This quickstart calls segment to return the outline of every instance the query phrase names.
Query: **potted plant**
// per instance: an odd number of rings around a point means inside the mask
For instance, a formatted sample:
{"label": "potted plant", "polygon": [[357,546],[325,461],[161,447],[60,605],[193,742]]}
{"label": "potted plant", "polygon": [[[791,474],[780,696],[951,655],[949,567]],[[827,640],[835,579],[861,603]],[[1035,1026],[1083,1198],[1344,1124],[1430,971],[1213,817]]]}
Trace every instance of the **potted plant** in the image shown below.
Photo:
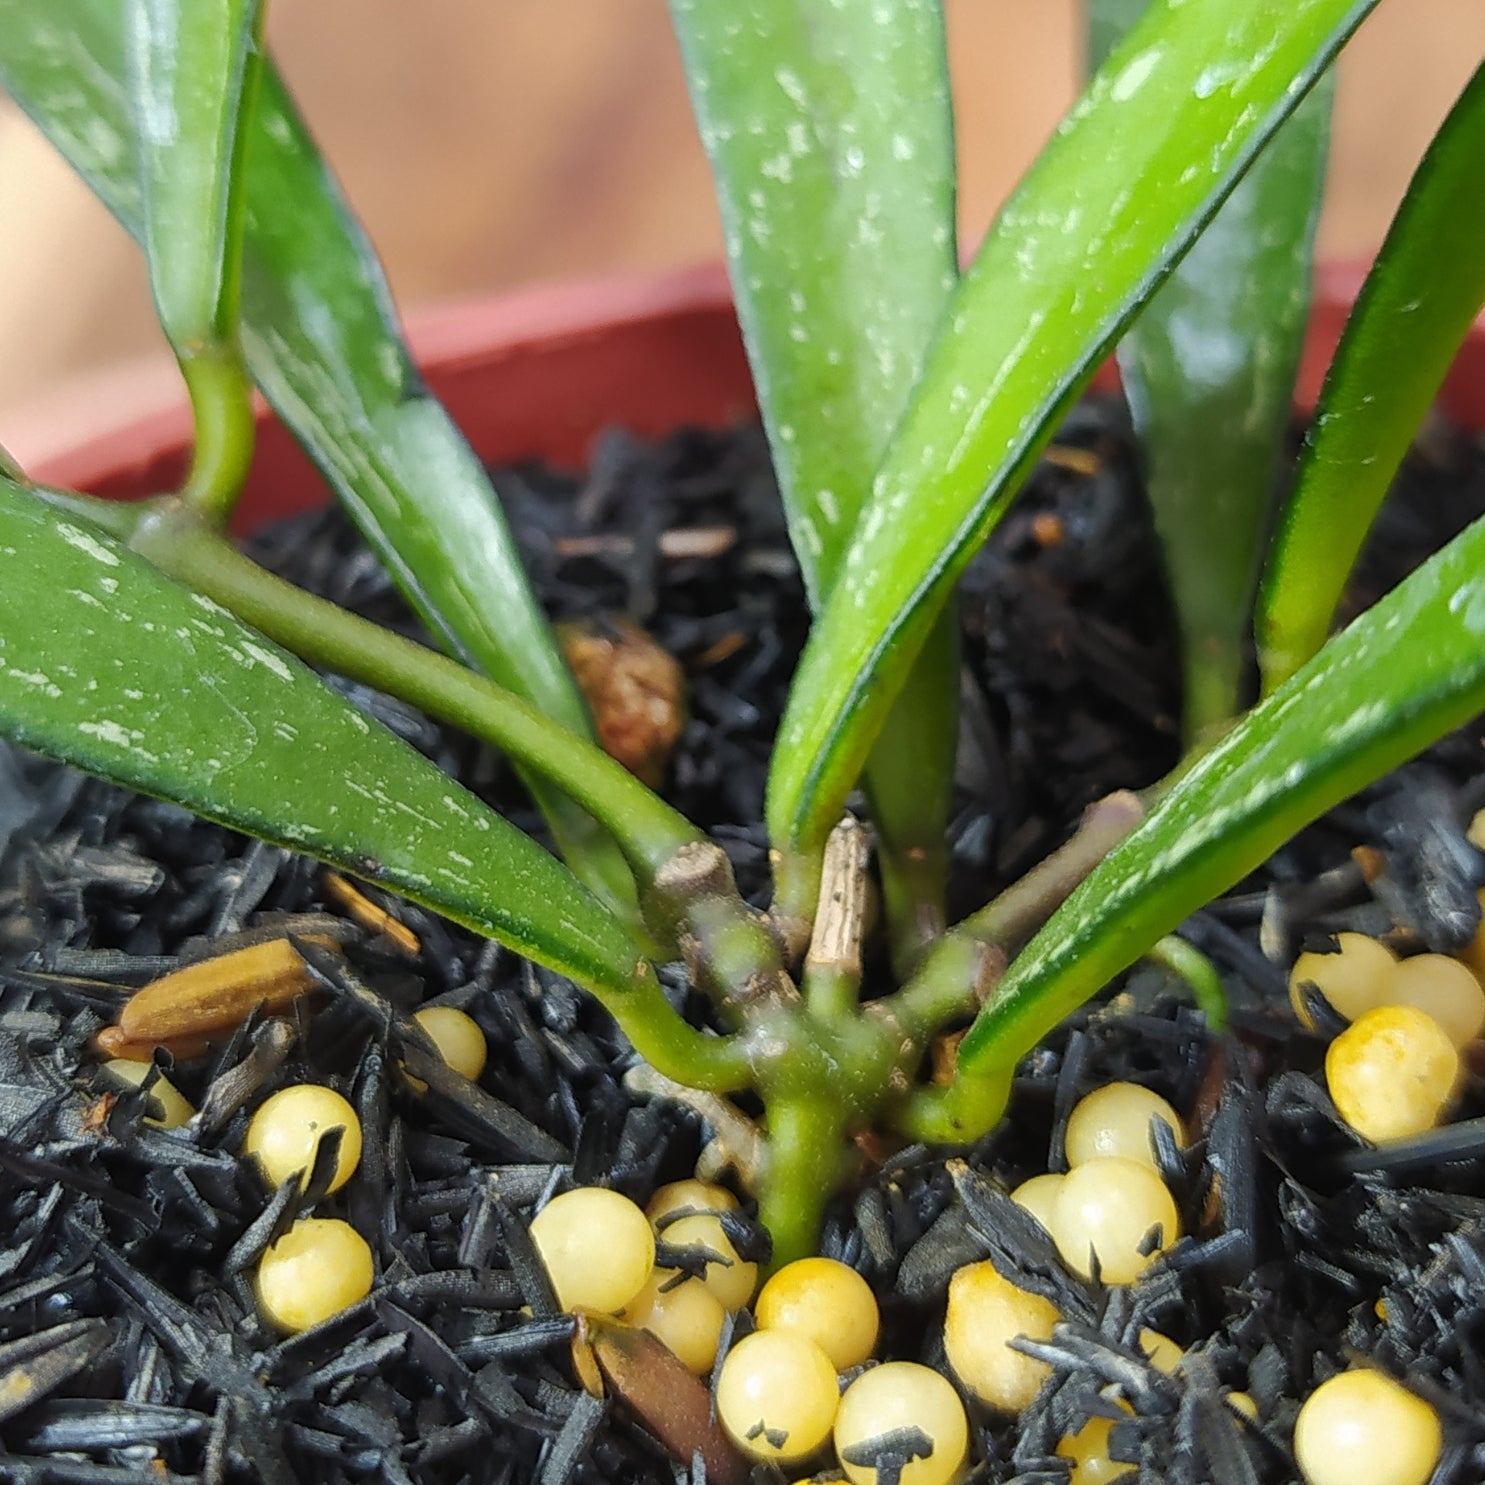
{"label": "potted plant", "polygon": [[[741,19],[731,7],[677,0],[674,13],[726,223],[731,280],[795,549],[816,616],[773,753],[766,820],[775,889],[766,914],[742,900],[724,851],[593,744],[590,718],[527,584],[486,479],[445,413],[423,390],[395,331],[376,267],[260,45],[261,9],[245,0],[207,12],[161,0],[77,6],[63,27],[6,0],[0,76],[145,246],[158,309],[192,399],[195,451],[177,491],[126,505],[29,483],[17,468],[0,484],[0,538],[9,566],[0,599],[0,725],[12,739],[388,887],[564,976],[600,1000],[655,1072],[689,1090],[759,1103],[758,1214],[780,1262],[810,1253],[827,1203],[853,1179],[856,1142],[875,1137],[964,1147],[996,1126],[1018,1064],[1069,1013],[1152,950],[1206,988],[1212,971],[1173,931],[1308,822],[1481,710],[1485,695],[1478,568],[1485,529],[1473,525],[1341,633],[1326,637],[1360,538],[1485,293],[1469,173],[1485,126],[1485,82],[1472,81],[1430,148],[1347,327],[1277,524],[1271,494],[1305,319],[1308,253],[1324,153],[1324,69],[1372,6],[1323,0],[1296,5],[1094,5],[1109,55],[962,275],[954,239],[951,137],[937,7],[874,12],[773,0]],[[946,827],[957,725],[955,582],[1102,359],[1122,338],[1125,381],[1147,444],[1152,503],[1183,633],[1183,761],[1144,796],[1111,796],[1048,859],[957,925],[945,923]],[[308,451],[447,656],[296,590],[241,555],[225,534],[252,464],[255,384]],[[560,861],[345,702],[310,665],[371,685],[502,749],[527,782]],[[894,984],[862,986],[868,879],[859,828],[840,826],[848,796],[864,780]],[[675,1011],[656,967],[679,962],[711,1010],[704,1026]],[[357,993],[305,943],[312,973]],[[1250,695],[1249,636],[1256,638],[1260,696]]]}

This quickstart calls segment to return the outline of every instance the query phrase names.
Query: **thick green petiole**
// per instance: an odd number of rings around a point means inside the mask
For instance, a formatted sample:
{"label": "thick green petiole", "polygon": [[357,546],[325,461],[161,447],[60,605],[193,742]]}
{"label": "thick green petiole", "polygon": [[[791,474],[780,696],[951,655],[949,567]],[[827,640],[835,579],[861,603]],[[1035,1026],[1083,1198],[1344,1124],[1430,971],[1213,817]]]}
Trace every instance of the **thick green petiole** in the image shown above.
{"label": "thick green petiole", "polygon": [[252,385],[233,338],[232,342],[212,344],[192,354],[183,355],[179,364],[191,399],[194,427],[194,450],[189,473],[180,493],[182,501],[214,525],[225,526],[235,507],[251,463],[255,439],[255,421],[252,403]]}

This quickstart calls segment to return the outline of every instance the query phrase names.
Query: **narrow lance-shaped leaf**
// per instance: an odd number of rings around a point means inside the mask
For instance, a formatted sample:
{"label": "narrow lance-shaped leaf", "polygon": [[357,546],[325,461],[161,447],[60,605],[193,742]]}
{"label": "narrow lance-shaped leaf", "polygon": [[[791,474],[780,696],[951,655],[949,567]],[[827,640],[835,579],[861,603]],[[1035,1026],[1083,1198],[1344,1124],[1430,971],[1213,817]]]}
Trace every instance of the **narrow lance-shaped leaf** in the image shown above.
{"label": "narrow lance-shaped leaf", "polygon": [[253,441],[251,391],[238,343],[245,122],[250,115],[260,62],[261,0],[229,0],[204,6],[191,0],[131,0],[128,6],[130,82],[138,125],[138,158],[143,206],[143,239],[157,312],[190,389],[196,426],[196,452],[184,497],[224,518],[229,514],[248,471]]}
{"label": "narrow lance-shaped leaf", "polygon": [[1057,1023],[1201,906],[1237,882],[1307,823],[1485,708],[1485,520],[1479,520],[1328,644],[1312,661],[1248,714],[1168,790],[1134,832],[1099,865],[1019,956],[960,1046],[960,1065],[971,1078],[1011,1065]]}
{"label": "narrow lance-shaped leaf", "polygon": [[235,336],[238,302],[241,197],[238,178],[244,137],[240,124],[256,67],[259,0],[226,0],[206,6],[175,0],[130,0],[129,55],[138,120],[138,153],[143,204],[142,236],[161,325],[180,356],[195,346]]}
{"label": "narrow lance-shaped leaf", "polygon": [[[399,335],[382,270],[270,64],[265,59],[246,149],[242,306],[244,347],[251,372],[278,414],[301,440],[423,619],[450,649],[576,732],[591,736],[587,713],[526,581],[513,541],[483,469],[440,405],[426,394]],[[128,230],[140,237],[144,219],[125,79],[123,7],[115,0],[69,0],[64,23],[49,0],[0,0],[0,80]],[[564,850],[585,875],[619,894],[628,878],[615,849],[558,792],[537,784],[535,791]]]}
{"label": "narrow lance-shaped leaf", "polygon": [[293,658],[208,599],[179,586],[96,528],[53,512],[32,493],[0,479],[0,735],[260,837],[290,846],[379,882],[568,976],[600,996],[647,1055],[679,1078],[698,1070],[666,1052],[681,1044],[725,1045],[688,1030],[672,1012],[630,933],[563,866],[399,739],[369,720]]}
{"label": "narrow lance-shaped leaf", "polygon": [[[903,0],[890,7],[833,4],[831,0],[671,0],[700,132],[714,171],[735,298],[794,545],[814,608],[828,592],[891,429],[899,419],[957,275],[953,125],[941,6],[934,0]],[[942,846],[957,729],[957,625],[945,622],[932,641],[935,654],[917,669],[866,773],[891,892],[910,862],[936,861],[893,907],[910,919],[915,895],[941,896]]]}
{"label": "narrow lance-shaped leaf", "polygon": [[[1187,744],[1237,715],[1246,681],[1252,603],[1272,521],[1276,484],[1309,307],[1313,236],[1322,198],[1333,78],[1327,75],[1273,138],[1120,343],[1117,359],[1146,464],[1147,488],[1182,637]],[[1089,32],[1094,62],[1100,62],[1132,19],[1130,0],[1089,0]]]}
{"label": "narrow lance-shaped leaf", "polygon": [[1276,537],[1259,602],[1257,633],[1265,691],[1272,691],[1323,645],[1344,587],[1378,507],[1470,324],[1485,301],[1485,196],[1480,165],[1485,158],[1485,71],[1484,66],[1475,73],[1424,155],[1359,297],[1328,374]]}
{"label": "narrow lance-shaped leaf", "polygon": [[1366,0],[1210,0],[1198,5],[1160,0],[1095,77],[1000,216],[956,293],[905,418],[897,427],[835,587],[808,644],[780,733],[770,782],[769,826],[775,841],[801,846],[822,838],[858,774],[875,733],[956,578],[1001,514],[1062,413],[1131,318],[1175,263],[1253,158],[1376,1]]}

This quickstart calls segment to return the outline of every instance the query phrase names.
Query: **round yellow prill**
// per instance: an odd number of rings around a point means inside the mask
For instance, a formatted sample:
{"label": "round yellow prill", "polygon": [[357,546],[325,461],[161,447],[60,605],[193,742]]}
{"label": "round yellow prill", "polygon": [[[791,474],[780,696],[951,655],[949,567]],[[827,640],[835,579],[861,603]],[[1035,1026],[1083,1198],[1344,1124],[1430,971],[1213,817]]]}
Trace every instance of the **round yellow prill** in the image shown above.
{"label": "round yellow prill", "polygon": [[834,1430],[835,1447],[845,1473],[855,1485],[877,1485],[879,1470],[873,1465],[854,1463],[847,1457],[859,1445],[893,1431],[917,1428],[931,1441],[931,1452],[908,1461],[897,1477],[903,1485],[946,1485],[957,1477],[968,1453],[968,1426],[964,1408],[952,1385],[939,1372],[915,1362],[893,1361],[868,1369],[849,1385],[841,1399]]}
{"label": "round yellow prill", "polygon": [[[195,1114],[196,1110],[167,1078],[160,1076],[152,1084],[148,1098],[153,1101],[146,1106],[151,1110],[144,1115],[143,1123],[169,1130],[183,1127]],[[117,1086],[139,1088],[152,1068],[153,1062],[131,1059],[112,1059],[101,1064],[101,1070],[106,1079]]]}
{"label": "round yellow prill", "polygon": [[305,1218],[298,1221],[261,1257],[257,1277],[257,1298],[264,1317],[279,1329],[293,1334],[317,1325],[361,1300],[370,1292],[374,1275],[372,1255],[366,1241],[347,1223],[337,1219]]}
{"label": "round yellow prill", "polygon": [[1059,1173],[1046,1173],[1029,1178],[1011,1192],[1011,1200],[1029,1212],[1050,1232],[1057,1198],[1065,1176]]}
{"label": "round yellow prill", "polygon": [[1257,1422],[1259,1417],[1259,1410],[1255,1399],[1247,1391],[1235,1390],[1225,1394],[1225,1400],[1229,1407],[1251,1421]]}
{"label": "round yellow prill", "polygon": [[1388,1006],[1366,1012],[1332,1042],[1325,1058],[1326,1083],[1341,1118],[1366,1139],[1379,1144],[1419,1134],[1436,1127],[1450,1102],[1460,1074],[1459,1056],[1447,1033],[1431,1016],[1411,1006]]}
{"label": "round yellow prill", "polygon": [[1363,1368],[1336,1375],[1316,1388],[1300,1409],[1294,1432],[1294,1457],[1308,1485],[1424,1485],[1434,1472],[1443,1446],[1440,1418],[1432,1406],[1380,1372]]}
{"label": "round yellow prill", "polygon": [[1476,891],[1476,897],[1482,911],[1482,918],[1470,943],[1459,951],[1459,956],[1479,978],[1485,979],[1485,887]]}
{"label": "round yellow prill", "polygon": [[1135,1160],[1157,1169],[1151,1136],[1151,1119],[1160,1119],[1171,1129],[1177,1148],[1183,1148],[1186,1142],[1180,1118],[1167,1100],[1151,1090],[1130,1082],[1113,1082],[1089,1093],[1073,1108],[1066,1127],[1065,1150],[1069,1166],[1075,1167],[1095,1158],[1114,1156]]}
{"label": "round yellow prill", "polygon": [[840,1400],[836,1373],[824,1351],[806,1336],[788,1330],[759,1330],[732,1346],[722,1364],[715,1388],[718,1421],[738,1448],[753,1459],[789,1463],[811,1454],[829,1436]]}
{"label": "round yellow prill", "polygon": [[463,1011],[451,1006],[432,1006],[417,1011],[413,1018],[431,1038],[445,1063],[454,1071],[471,1081],[477,1080],[484,1069],[488,1050],[484,1033],[474,1019]]}
{"label": "round yellow prill", "polygon": [[559,1304],[564,1310],[585,1309],[614,1314],[630,1303],[643,1288],[655,1261],[654,1235],[640,1207],[624,1195],[601,1187],[583,1187],[555,1196],[532,1220],[529,1233],[547,1271]]}
{"label": "round yellow prill", "polygon": [[1394,973],[1392,985],[1392,1003],[1412,1006],[1432,1016],[1444,1029],[1457,1048],[1463,1048],[1476,1039],[1485,1027],[1485,991],[1468,965],[1446,955],[1424,954],[1400,961]]}
{"label": "round yellow prill", "polygon": [[726,1313],[721,1304],[699,1279],[687,1277],[669,1288],[664,1287],[681,1276],[679,1270],[654,1267],[638,1294],[624,1307],[621,1319],[654,1335],[695,1375],[701,1376],[712,1370]]}
{"label": "round yellow prill", "polygon": [[356,1169],[362,1149],[362,1134],[358,1117],[349,1102],[335,1090],[315,1083],[288,1086],[268,1098],[258,1109],[249,1126],[243,1148],[244,1155],[255,1160],[267,1183],[274,1188],[298,1172],[301,1190],[306,1186],[320,1140],[336,1127],[343,1129],[336,1165],[328,1190],[332,1192],[344,1186]]}
{"label": "round yellow prill", "polygon": [[702,1214],[682,1218],[665,1225],[660,1234],[661,1241],[677,1247],[703,1247],[718,1255],[717,1260],[707,1260],[703,1281],[728,1311],[736,1311],[749,1303],[757,1284],[757,1264],[741,1259],[717,1217]]}
{"label": "round yellow prill", "polygon": [[950,1280],[944,1326],[944,1342],[947,1359],[961,1383],[984,1403],[1004,1413],[1018,1413],[1032,1402],[1051,1367],[1009,1346],[1016,1337],[1047,1341],[1060,1314],[1049,1300],[1016,1287],[998,1273],[989,1259],[959,1268]]}
{"label": "round yellow prill", "polygon": [[1186,1359],[1184,1349],[1171,1338],[1147,1326],[1139,1332],[1139,1344],[1154,1368],[1165,1375],[1173,1375]]}
{"label": "round yellow prill", "polygon": [[870,1357],[877,1341],[880,1317],[876,1299],[869,1285],[856,1270],[839,1261],[822,1257],[810,1257],[788,1264],[775,1273],[762,1288],[753,1310],[759,1329],[790,1329],[804,1334],[821,1346],[838,1372],[860,1365]]}
{"label": "round yellow prill", "polygon": [[1466,839],[1478,849],[1485,850],[1485,809],[1476,812],[1466,830]]}
{"label": "round yellow prill", "polygon": [[1306,982],[1314,983],[1337,1013],[1351,1022],[1366,1011],[1390,1002],[1392,974],[1397,964],[1397,958],[1386,945],[1368,935],[1352,932],[1336,934],[1338,949],[1334,952],[1303,952],[1297,958],[1289,976],[1290,999],[1299,1020],[1309,1031],[1316,1029],[1304,1006],[1299,988]]}
{"label": "round yellow prill", "polygon": [[[1091,1277],[1090,1251],[1096,1252],[1104,1283],[1129,1283],[1179,1237],[1179,1221],[1174,1199],[1158,1175],[1147,1165],[1121,1157],[1099,1157],[1078,1166],[1067,1174],[1058,1197],[1051,1234],[1067,1264],[1084,1277]],[[1157,1226],[1161,1229],[1159,1245],[1147,1255],[1139,1252],[1146,1235]]]}
{"label": "round yellow prill", "polygon": [[1108,1419],[1095,1415],[1077,1433],[1063,1436],[1055,1448],[1055,1454],[1073,1462],[1068,1485],[1106,1485],[1110,1482],[1135,1479],[1137,1468],[1134,1464],[1112,1460],[1109,1451],[1109,1439],[1114,1424]]}
{"label": "round yellow prill", "polygon": [[740,1205],[735,1195],[725,1187],[694,1178],[688,1178],[661,1186],[655,1191],[645,1209],[647,1215],[653,1226],[658,1224],[673,1211],[732,1211]]}

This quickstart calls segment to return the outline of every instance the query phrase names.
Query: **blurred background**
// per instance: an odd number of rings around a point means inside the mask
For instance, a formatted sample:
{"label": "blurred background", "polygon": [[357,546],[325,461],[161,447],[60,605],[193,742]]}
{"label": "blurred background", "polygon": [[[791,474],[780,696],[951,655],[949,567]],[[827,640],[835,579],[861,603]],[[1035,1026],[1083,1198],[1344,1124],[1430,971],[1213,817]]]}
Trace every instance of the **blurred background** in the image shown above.
{"label": "blurred background", "polygon": [[[720,233],[663,0],[422,0],[269,0],[271,47],[384,259],[402,307],[568,276],[657,271],[720,256]],[[35,401],[78,373],[139,355],[163,355],[138,251],[7,99],[0,100],[0,412]],[[1322,254],[1355,258],[1373,252],[1427,138],[1485,51],[1485,5],[1479,0],[1385,0],[1343,58]],[[961,217],[964,241],[975,240],[1072,97],[1081,65],[1077,0],[947,0],[962,170]]]}

